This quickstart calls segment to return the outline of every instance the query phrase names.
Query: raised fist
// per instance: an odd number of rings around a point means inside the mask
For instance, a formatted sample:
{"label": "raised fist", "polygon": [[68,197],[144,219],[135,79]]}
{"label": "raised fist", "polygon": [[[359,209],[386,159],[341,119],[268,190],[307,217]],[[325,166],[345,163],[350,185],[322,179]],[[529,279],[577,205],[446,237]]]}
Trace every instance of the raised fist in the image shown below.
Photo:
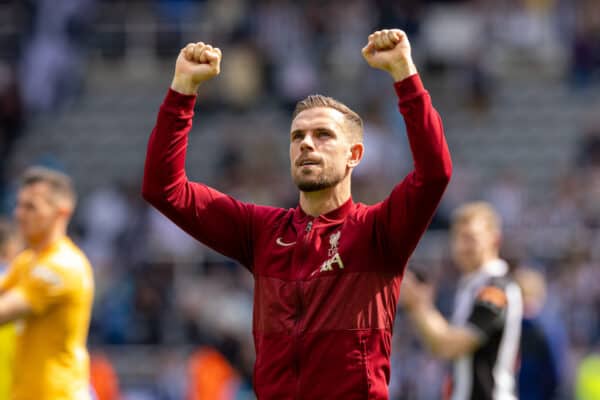
{"label": "raised fist", "polygon": [[363,57],[371,67],[386,71],[391,74],[395,81],[399,81],[417,72],[412,60],[410,43],[406,35],[402,30],[396,29],[390,30],[381,30],[369,35],[367,44],[362,50]]}
{"label": "raised fist", "polygon": [[211,46],[202,42],[190,43],[182,49],[177,59],[173,82],[171,88],[183,94],[195,94],[200,84],[205,81],[217,76],[220,72],[220,65],[222,54],[220,49]]}

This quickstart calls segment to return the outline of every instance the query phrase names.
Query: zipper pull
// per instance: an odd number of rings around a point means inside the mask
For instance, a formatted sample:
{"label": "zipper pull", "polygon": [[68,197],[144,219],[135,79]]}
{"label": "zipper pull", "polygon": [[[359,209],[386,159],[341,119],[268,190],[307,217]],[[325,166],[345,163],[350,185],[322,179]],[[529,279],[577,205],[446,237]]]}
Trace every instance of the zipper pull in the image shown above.
{"label": "zipper pull", "polygon": [[313,223],[312,219],[311,221],[309,221],[305,229],[305,232],[308,233],[311,231]]}

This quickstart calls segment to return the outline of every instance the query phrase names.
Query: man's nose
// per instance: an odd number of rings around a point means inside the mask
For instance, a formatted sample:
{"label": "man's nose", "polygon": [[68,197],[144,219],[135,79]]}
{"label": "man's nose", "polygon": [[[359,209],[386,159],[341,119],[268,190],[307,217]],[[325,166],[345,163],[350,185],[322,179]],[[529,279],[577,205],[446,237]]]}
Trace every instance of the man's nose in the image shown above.
{"label": "man's nose", "polygon": [[305,150],[314,149],[314,144],[313,139],[311,134],[306,134],[301,142],[301,146],[300,149],[304,151]]}

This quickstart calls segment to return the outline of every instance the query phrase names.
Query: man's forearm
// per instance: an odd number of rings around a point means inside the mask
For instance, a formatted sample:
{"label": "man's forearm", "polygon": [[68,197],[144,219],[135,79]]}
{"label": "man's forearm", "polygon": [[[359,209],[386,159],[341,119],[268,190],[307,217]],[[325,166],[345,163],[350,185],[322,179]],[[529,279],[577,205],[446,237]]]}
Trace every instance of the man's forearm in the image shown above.
{"label": "man's forearm", "polygon": [[149,141],[144,172],[142,192],[144,198],[154,207],[177,225],[196,239],[215,250],[246,265],[250,265],[250,257],[245,249],[249,240],[247,236],[248,213],[245,205],[203,184],[189,181],[185,172],[185,159],[188,143],[188,134],[191,129],[195,96],[183,95],[170,89],[160,109],[156,124]]}
{"label": "man's forearm", "polygon": [[448,333],[448,323],[444,317],[436,310],[432,307],[428,306],[419,306],[409,312],[409,316],[414,326],[429,349],[435,354],[437,354],[443,338]]}
{"label": "man's forearm", "polygon": [[409,311],[410,318],[426,345],[434,355],[446,359],[452,359],[475,350],[479,344],[480,339],[476,334],[465,328],[452,326],[448,322],[431,304],[424,304],[416,306]]}
{"label": "man's forearm", "polygon": [[203,42],[189,44],[181,50],[178,56],[170,89],[160,109],[156,124],[149,141],[144,172],[143,186],[142,190],[145,198],[155,206],[165,203],[165,196],[169,196],[175,193],[179,193],[180,198],[171,201],[181,200],[182,190],[187,182],[185,174],[185,159],[187,144],[187,135],[191,128],[196,93],[201,83],[213,78],[220,73],[221,50]]}
{"label": "man's forearm", "polygon": [[31,312],[31,307],[29,303],[20,291],[12,290],[0,295],[0,326],[10,322],[11,322],[24,316]]}
{"label": "man's forearm", "polygon": [[409,77],[418,73],[417,69],[412,59],[404,59],[398,61],[392,68],[389,72],[395,82],[400,82],[405,79]]}
{"label": "man's forearm", "polygon": [[151,202],[163,197],[167,190],[173,190],[176,182],[185,180],[185,158],[187,146],[187,136],[192,124],[193,108],[195,101],[195,96],[185,96],[170,90],[161,106],[156,124],[148,143],[143,182],[143,194],[146,199]]}
{"label": "man's forearm", "polygon": [[172,81],[170,88],[175,91],[183,95],[196,95],[198,91],[200,84],[195,83],[189,80],[190,79],[185,79],[175,76]]}
{"label": "man's forearm", "polygon": [[419,179],[425,181],[449,181],[452,169],[452,164],[449,150],[445,139],[443,126],[441,118],[433,106],[429,94],[424,87],[419,75],[412,75],[399,82],[394,83],[395,89],[398,96],[400,109],[405,121],[409,142],[414,162],[415,170]]}

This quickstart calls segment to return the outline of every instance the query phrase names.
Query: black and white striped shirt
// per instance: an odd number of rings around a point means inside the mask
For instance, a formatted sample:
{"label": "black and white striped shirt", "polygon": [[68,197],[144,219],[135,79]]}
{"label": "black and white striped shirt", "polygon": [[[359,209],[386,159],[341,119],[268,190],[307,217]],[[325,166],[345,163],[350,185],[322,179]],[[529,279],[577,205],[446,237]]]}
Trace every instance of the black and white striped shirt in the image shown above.
{"label": "black and white striped shirt", "polygon": [[474,330],[481,338],[482,345],[473,353],[463,356],[454,362],[451,400],[516,400],[515,378],[521,330],[522,308],[521,292],[517,284],[508,277],[508,266],[503,260],[497,259],[484,264],[480,270],[463,278],[460,283],[456,296],[452,322],[457,325],[466,326]]}

